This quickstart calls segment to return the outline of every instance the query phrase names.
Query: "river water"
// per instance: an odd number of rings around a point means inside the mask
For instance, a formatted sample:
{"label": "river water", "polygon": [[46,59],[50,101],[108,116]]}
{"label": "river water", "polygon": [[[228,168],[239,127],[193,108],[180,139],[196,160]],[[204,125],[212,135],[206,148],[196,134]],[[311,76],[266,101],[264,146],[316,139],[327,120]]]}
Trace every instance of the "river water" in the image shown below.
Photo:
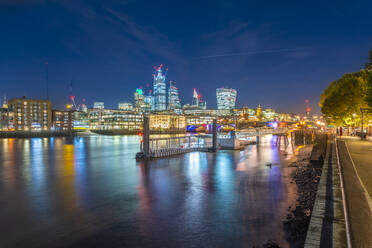
{"label": "river water", "polygon": [[[285,247],[290,247],[285,238],[282,221],[286,216],[288,207],[294,204],[297,196],[297,187],[290,182],[290,174],[293,169],[287,165],[295,159],[296,149],[290,146],[286,148],[275,146],[275,138],[268,136],[261,138],[259,145],[248,146],[242,151],[219,151],[215,153],[196,152],[148,162],[136,162],[135,155],[139,150],[139,136],[86,136],[85,137],[63,138],[0,139],[0,247],[250,247],[262,244],[270,239]],[[265,165],[272,162],[272,169]]]}

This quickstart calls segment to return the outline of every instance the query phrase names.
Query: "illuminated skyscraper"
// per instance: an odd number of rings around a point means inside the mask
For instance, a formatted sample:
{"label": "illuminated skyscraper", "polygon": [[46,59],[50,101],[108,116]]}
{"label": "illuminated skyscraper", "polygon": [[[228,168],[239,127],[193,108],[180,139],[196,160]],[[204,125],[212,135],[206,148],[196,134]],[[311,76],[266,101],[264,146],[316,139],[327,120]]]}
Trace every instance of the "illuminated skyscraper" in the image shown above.
{"label": "illuminated skyscraper", "polygon": [[175,82],[170,81],[169,83],[168,98],[168,110],[171,110],[177,113],[179,113],[181,109],[181,105],[180,102],[178,89],[175,85]]}
{"label": "illuminated skyscraper", "polygon": [[199,105],[199,96],[195,88],[194,87],[193,94],[192,102],[191,106],[194,107],[198,107]]}
{"label": "illuminated skyscraper", "polygon": [[147,108],[149,108],[149,111],[154,111],[154,99],[152,95],[151,96],[151,92],[149,95],[145,95],[144,98],[144,102],[147,104]]}
{"label": "illuminated skyscraper", "polygon": [[206,109],[206,101],[203,101],[201,95],[197,93],[196,89],[194,87],[193,96],[192,103],[191,107],[193,108],[202,109]]}
{"label": "illuminated skyscraper", "polygon": [[159,67],[155,67],[155,74],[153,74],[154,79],[153,86],[154,107],[154,111],[162,111],[166,110],[166,82],[165,84],[166,75],[162,73],[162,69],[163,65],[161,64]]}
{"label": "illuminated skyscraper", "polygon": [[218,88],[216,89],[217,101],[217,108],[220,109],[234,109],[235,107],[237,92],[235,89],[227,88]]}
{"label": "illuminated skyscraper", "polygon": [[140,112],[149,112],[151,109],[151,104],[145,101],[146,96],[143,93],[143,92],[142,88],[137,88],[135,94],[134,92],[134,97],[135,109]]}

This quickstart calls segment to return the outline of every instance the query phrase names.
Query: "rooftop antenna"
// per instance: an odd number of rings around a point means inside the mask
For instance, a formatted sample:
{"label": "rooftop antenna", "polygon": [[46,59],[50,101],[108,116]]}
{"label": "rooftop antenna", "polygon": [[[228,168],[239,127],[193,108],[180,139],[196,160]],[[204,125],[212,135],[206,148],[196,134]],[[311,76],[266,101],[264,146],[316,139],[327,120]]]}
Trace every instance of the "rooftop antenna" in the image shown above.
{"label": "rooftop antenna", "polygon": [[49,100],[49,96],[48,81],[48,61],[45,62],[46,68],[46,99]]}

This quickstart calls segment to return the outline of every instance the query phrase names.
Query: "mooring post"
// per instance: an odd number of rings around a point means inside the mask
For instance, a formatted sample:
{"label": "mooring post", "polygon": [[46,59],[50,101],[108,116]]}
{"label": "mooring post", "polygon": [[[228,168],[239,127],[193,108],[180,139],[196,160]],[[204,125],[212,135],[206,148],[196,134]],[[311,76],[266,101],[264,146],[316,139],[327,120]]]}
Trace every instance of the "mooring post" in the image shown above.
{"label": "mooring post", "polygon": [[216,152],[217,148],[217,141],[218,143],[217,138],[217,121],[215,118],[213,121],[212,130],[213,134],[211,135],[213,135],[212,150],[214,152]]}
{"label": "mooring post", "polygon": [[149,127],[149,118],[148,116],[144,116],[143,123],[143,152],[145,157],[148,157],[149,155],[149,136],[150,132]]}

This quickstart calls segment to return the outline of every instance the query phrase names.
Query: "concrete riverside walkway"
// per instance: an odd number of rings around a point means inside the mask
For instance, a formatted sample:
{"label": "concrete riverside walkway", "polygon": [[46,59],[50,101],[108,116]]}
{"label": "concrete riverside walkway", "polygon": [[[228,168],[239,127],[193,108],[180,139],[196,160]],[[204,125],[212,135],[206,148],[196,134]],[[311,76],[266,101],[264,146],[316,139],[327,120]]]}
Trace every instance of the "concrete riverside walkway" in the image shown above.
{"label": "concrete riverside walkway", "polygon": [[340,160],[342,166],[344,178],[346,199],[348,209],[352,246],[355,247],[372,247],[372,202],[371,198],[372,192],[372,141],[361,141],[359,138],[345,137],[338,141]]}
{"label": "concrete riverside walkway", "polygon": [[323,165],[322,172],[312,213],[305,244],[305,248],[331,247],[340,248],[346,247],[346,243],[345,224],[343,211],[342,198],[340,183],[338,172],[336,153],[336,149],[333,141],[328,141],[327,147],[326,158]]}

